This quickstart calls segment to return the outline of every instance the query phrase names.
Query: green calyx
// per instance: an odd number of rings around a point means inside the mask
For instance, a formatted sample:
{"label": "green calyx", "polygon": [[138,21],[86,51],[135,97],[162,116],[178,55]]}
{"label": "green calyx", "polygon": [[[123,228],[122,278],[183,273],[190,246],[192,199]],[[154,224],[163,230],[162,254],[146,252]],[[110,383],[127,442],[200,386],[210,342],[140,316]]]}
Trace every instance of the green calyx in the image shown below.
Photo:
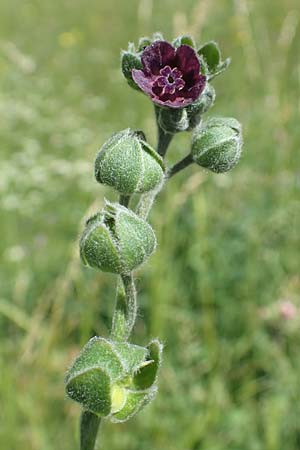
{"label": "green calyx", "polygon": [[116,342],[99,337],[93,337],[85,346],[67,373],[65,381],[67,395],[75,401],[81,404],[83,408],[97,415],[108,419],[114,422],[124,422],[137,413],[143,407],[150,402],[155,395],[157,390],[156,382],[158,370],[161,362],[162,345],[156,340],[151,342],[148,347],[142,347],[128,343]]}
{"label": "green calyx", "polygon": [[214,172],[219,173],[227,172],[236,165],[240,158],[242,149],[242,132],[240,123],[235,118],[212,118],[206,122],[203,127],[196,128],[193,136],[191,153],[195,163]]}
{"label": "green calyx", "polygon": [[93,216],[87,221],[86,226],[80,241],[80,252],[81,258],[85,265],[107,272],[119,274],[127,274],[144,262],[154,251],[156,247],[156,240],[154,232],[150,225],[130,210],[118,204],[111,203],[107,202],[105,208],[99,213]]}
{"label": "green calyx", "polygon": [[215,90],[211,84],[207,83],[204,90],[196,101],[184,108],[178,109],[158,107],[158,122],[161,128],[167,133],[174,134],[176,133],[194,129],[201,121],[201,116],[210,109],[215,100]]}
{"label": "green calyx", "polygon": [[154,189],[162,181],[164,174],[164,165],[162,160],[158,154],[142,139],[140,134],[128,129],[126,129],[113,135],[104,145],[97,155],[95,162],[95,176],[97,181],[115,188],[120,194],[130,195],[134,193],[144,193]]}

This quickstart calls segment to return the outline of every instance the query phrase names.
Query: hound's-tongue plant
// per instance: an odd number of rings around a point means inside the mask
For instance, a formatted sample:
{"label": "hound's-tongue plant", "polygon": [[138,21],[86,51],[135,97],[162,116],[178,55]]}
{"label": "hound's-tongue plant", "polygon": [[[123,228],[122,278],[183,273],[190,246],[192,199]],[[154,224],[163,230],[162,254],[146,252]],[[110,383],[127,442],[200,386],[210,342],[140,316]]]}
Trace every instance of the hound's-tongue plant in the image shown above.
{"label": "hound's-tongue plant", "polygon": [[[194,163],[215,173],[226,172],[236,165],[240,157],[242,145],[242,135],[240,123],[234,118],[211,118],[203,123],[202,116],[214,105],[215,91],[210,81],[228,67],[230,60],[222,61],[218,45],[212,41],[197,48],[191,36],[179,36],[171,44],[163,40],[162,34],[156,34],[151,38],[141,38],[137,48],[132,43],[121,55],[122,71],[130,87],[147,95],[154,104],[158,135],[158,143],[155,151],[147,142],[143,132],[129,129],[116,133],[103,145],[96,158],[95,165],[95,177],[98,182],[110,186],[120,194],[119,203],[106,202],[104,209],[88,219],[80,241],[80,253],[83,263],[92,268],[118,275],[116,300],[110,337],[93,337],[84,347],[68,371],[65,379],[67,396],[82,405],[80,433],[80,450],[94,450],[101,419],[117,422],[125,422],[136,414],[153,399],[157,391],[157,379],[161,362],[162,346],[157,338],[144,347],[128,342],[135,323],[137,310],[137,297],[133,272],[151,256],[156,247],[155,234],[147,219],[154,200],[169,178]],[[177,132],[193,130],[193,135],[189,152],[172,167],[165,168],[165,158],[168,147]],[[131,195],[141,195],[134,212],[130,207]]]}

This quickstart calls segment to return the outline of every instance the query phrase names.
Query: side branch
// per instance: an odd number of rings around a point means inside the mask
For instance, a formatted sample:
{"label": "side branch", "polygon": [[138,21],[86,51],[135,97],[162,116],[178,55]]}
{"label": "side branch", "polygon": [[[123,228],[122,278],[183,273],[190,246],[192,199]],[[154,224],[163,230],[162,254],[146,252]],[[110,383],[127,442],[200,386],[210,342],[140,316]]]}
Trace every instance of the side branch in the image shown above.
{"label": "side branch", "polygon": [[188,154],[188,155],[169,169],[166,175],[167,178],[170,178],[190,165],[194,162],[191,154]]}

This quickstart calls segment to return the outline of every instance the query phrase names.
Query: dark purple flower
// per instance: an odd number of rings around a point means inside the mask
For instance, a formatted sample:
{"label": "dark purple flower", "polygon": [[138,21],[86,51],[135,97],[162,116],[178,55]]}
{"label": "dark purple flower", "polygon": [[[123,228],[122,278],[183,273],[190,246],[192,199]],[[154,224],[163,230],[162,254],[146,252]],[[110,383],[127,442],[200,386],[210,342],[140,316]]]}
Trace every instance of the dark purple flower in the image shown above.
{"label": "dark purple flower", "polygon": [[205,87],[206,77],[200,73],[200,64],[197,55],[191,46],[183,45],[176,49],[172,45],[165,41],[157,41],[145,48],[142,54],[141,59],[143,66],[142,70],[133,69],[132,74],[133,80],[146,94],[150,96],[153,102],[159,105],[174,108],[182,108],[194,102],[200,95]]}

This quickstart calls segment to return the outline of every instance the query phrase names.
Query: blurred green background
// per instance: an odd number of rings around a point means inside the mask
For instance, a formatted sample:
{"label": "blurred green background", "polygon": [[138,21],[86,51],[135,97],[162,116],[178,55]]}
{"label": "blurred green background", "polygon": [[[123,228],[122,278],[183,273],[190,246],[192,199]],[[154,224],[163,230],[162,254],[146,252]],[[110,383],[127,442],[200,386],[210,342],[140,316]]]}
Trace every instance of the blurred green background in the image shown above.
{"label": "blurred green background", "polygon": [[[77,241],[84,219],[90,211],[100,207],[104,198],[116,199],[111,191],[98,185],[93,178],[93,162],[96,151],[113,132],[128,127],[145,129],[151,144],[156,142],[152,107],[147,98],[131,90],[122,78],[119,67],[119,50],[140,37],[161,29],[169,40],[183,32],[190,32],[199,42],[214,39],[220,43],[224,56],[231,56],[233,61],[229,70],[214,82],[217,100],[211,114],[235,116],[244,124],[244,156],[235,170],[225,175],[214,175],[193,167],[171,180],[159,199],[151,217],[159,242],[158,252],[138,274],[140,312],[133,339],[135,343],[144,344],[152,337],[160,337],[165,345],[163,368],[160,375],[160,391],[155,401],[133,420],[121,425],[105,424],[99,448],[106,450],[294,450],[300,448],[300,279],[299,271],[300,231],[300,165],[299,161],[300,63],[300,0],[129,0],[2,0],[0,8],[0,206],[1,210],[0,231],[1,272],[0,279],[0,447],[9,450],[73,450],[77,448],[79,407],[64,397],[64,372],[82,345],[94,334],[108,336],[114,299],[115,277],[83,268],[78,257]],[[174,140],[169,159],[176,160],[188,151],[190,135],[184,134]]]}

